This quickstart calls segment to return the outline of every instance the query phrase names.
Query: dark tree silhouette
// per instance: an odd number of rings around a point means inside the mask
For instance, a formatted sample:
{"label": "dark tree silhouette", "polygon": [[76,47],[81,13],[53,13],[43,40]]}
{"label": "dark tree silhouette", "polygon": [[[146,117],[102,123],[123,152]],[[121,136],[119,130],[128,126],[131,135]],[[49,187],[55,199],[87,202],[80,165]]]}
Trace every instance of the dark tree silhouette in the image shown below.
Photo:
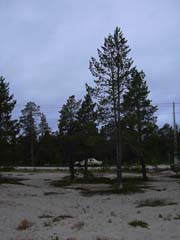
{"label": "dark tree silhouette", "polygon": [[79,133],[81,140],[82,150],[84,154],[83,155],[84,160],[85,164],[84,169],[84,177],[87,177],[88,175],[88,158],[91,157],[92,151],[93,148],[96,147],[97,138],[98,134],[97,124],[96,119],[97,121],[97,114],[95,110],[96,103],[93,103],[90,92],[88,86],[86,86],[86,95],[85,95],[79,110],[78,113],[77,119],[79,128]]}
{"label": "dark tree silhouette", "polygon": [[49,133],[50,131],[50,127],[49,129],[48,123],[46,119],[46,117],[44,113],[40,113],[40,118],[39,129],[39,133],[41,137],[43,137],[47,134],[45,133]]}
{"label": "dark tree silhouette", "polygon": [[154,129],[156,128],[155,121],[156,123],[156,118],[153,114],[157,111],[157,107],[152,105],[150,99],[149,101],[148,96],[149,92],[147,84],[145,80],[145,75],[143,71],[139,72],[134,67],[131,72],[131,77],[128,82],[127,87],[127,91],[125,95],[124,96],[124,104],[125,120],[126,124],[131,131],[135,134],[137,141],[136,147],[138,156],[139,159],[142,167],[142,170],[143,178],[146,179],[146,173],[145,160],[143,152],[143,140],[148,134],[152,134]]}
{"label": "dark tree silhouette", "polygon": [[79,109],[81,101],[76,101],[74,94],[67,99],[66,105],[65,103],[62,107],[62,108],[59,113],[60,113],[59,123],[58,127],[59,127],[60,138],[61,137],[64,149],[64,155],[67,159],[69,163],[69,167],[71,175],[71,179],[73,180],[75,176],[74,169],[74,148],[76,147],[77,139],[77,116]]}
{"label": "dark tree silhouette", "polygon": [[20,123],[22,134],[26,139],[28,147],[28,157],[30,162],[33,167],[34,165],[34,147],[36,143],[39,131],[38,124],[40,122],[40,118],[41,114],[40,111],[40,107],[38,106],[33,102],[28,102],[25,107],[21,112],[22,112],[22,116],[20,118]]}
{"label": "dark tree silhouette", "polygon": [[13,100],[13,95],[9,93],[9,83],[5,82],[5,77],[4,79],[1,75],[0,80],[0,163],[3,164],[8,164],[9,155],[11,155],[10,152],[11,152],[13,143],[15,143],[15,139],[18,132],[18,125],[16,120],[12,120],[12,112],[15,106],[16,102],[17,101]]}

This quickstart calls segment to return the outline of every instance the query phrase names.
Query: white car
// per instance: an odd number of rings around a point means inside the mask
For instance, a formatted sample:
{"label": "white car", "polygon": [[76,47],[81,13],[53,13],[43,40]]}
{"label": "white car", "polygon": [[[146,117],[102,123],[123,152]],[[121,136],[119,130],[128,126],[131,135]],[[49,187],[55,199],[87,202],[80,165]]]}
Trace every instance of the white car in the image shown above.
{"label": "white car", "polygon": [[[101,166],[102,165],[102,161],[99,161],[94,158],[89,158],[88,161],[88,166],[96,166],[94,165]],[[79,162],[75,162],[75,166],[76,165],[84,166],[85,164],[85,160],[83,160]]]}

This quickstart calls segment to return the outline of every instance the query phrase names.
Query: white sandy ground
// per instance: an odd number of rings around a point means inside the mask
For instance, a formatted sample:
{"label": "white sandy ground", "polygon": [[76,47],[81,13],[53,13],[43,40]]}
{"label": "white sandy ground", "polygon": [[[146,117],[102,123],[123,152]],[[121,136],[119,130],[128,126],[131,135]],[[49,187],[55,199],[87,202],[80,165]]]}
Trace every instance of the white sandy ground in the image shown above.
{"label": "white sandy ground", "polygon": [[[95,240],[98,236],[103,240],[162,240],[180,240],[180,220],[174,219],[180,212],[180,181],[168,177],[171,173],[170,171],[151,176],[156,180],[150,183],[153,189],[148,189],[143,193],[139,193],[128,195],[97,195],[89,197],[82,196],[79,190],[68,188],[56,188],[48,184],[53,180],[58,180],[66,174],[60,173],[2,173],[3,176],[24,178],[23,185],[0,184],[0,240],[55,240],[57,235],[59,240],[65,240],[69,238],[75,238],[78,240]],[[137,208],[137,202],[146,199],[166,199],[172,202],[177,202],[177,205],[154,207],[145,207]],[[131,227],[128,223],[134,220],[143,220],[149,224],[149,229],[138,227]],[[31,227],[25,230],[17,230],[19,224],[23,219],[27,219],[32,224]],[[61,219],[53,222],[54,218],[61,215],[69,215],[74,218]],[[46,215],[52,216],[50,218],[39,218]],[[53,191],[56,194],[46,194]]]}

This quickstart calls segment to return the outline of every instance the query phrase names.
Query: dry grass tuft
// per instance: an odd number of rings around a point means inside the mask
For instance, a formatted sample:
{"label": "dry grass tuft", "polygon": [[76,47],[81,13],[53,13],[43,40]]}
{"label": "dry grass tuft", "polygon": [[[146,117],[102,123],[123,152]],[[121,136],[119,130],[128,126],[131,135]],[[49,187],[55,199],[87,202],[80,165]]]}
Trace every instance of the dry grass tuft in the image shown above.
{"label": "dry grass tuft", "polygon": [[17,228],[19,230],[25,230],[31,227],[31,225],[27,219],[23,219],[19,224]]}

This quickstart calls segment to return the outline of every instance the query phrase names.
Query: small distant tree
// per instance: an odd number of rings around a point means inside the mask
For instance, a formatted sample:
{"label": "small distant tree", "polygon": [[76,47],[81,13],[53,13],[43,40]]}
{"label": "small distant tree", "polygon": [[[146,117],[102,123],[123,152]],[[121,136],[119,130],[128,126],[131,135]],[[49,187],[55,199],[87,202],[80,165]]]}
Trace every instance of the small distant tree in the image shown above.
{"label": "small distant tree", "polygon": [[39,123],[38,128],[38,141],[36,158],[36,162],[38,165],[42,165],[46,164],[50,165],[53,160],[54,154],[54,147],[52,143],[51,129],[50,128],[48,125],[45,114],[41,112],[40,115]]}
{"label": "small distant tree", "polygon": [[146,171],[144,154],[143,147],[143,142],[145,138],[146,137],[150,134],[153,134],[153,132],[156,127],[155,123],[157,118],[153,115],[157,111],[157,107],[152,105],[151,100],[148,99],[148,96],[149,92],[147,84],[145,80],[145,75],[143,71],[138,72],[136,68],[133,68],[131,72],[131,77],[128,81],[126,94],[124,96],[124,104],[125,120],[126,124],[130,130],[134,133],[136,140],[135,147],[137,151],[138,157],[140,161],[142,168],[142,170],[143,178],[146,179]]}
{"label": "small distant tree", "polygon": [[71,175],[71,179],[73,180],[75,176],[74,171],[74,160],[73,156],[74,148],[76,144],[77,128],[77,116],[79,109],[81,101],[76,101],[74,94],[67,99],[67,100],[66,104],[63,105],[61,110],[60,111],[59,126],[58,124],[60,136],[64,145],[64,153],[66,158],[67,156],[69,163],[69,167]]}
{"label": "small distant tree", "polygon": [[76,101],[74,94],[67,99],[66,105],[65,103],[62,107],[62,108],[59,113],[60,113],[59,126],[58,124],[60,134],[63,135],[69,135],[73,134],[76,127],[77,115],[80,105],[81,101]]}
{"label": "small distant tree", "polygon": [[37,141],[37,139],[39,131],[38,125],[40,121],[40,115],[41,117],[40,108],[41,107],[37,106],[34,102],[28,102],[25,107],[21,112],[22,112],[22,116],[20,118],[20,123],[22,135],[24,136],[27,142],[28,148],[28,154],[31,165],[34,166],[34,147]]}
{"label": "small distant tree", "polygon": [[158,137],[158,145],[159,143],[158,149],[160,153],[161,157],[161,161],[163,162],[167,162],[171,164],[173,163],[174,147],[174,133],[173,129],[169,124],[165,123],[158,131],[157,133]]}
{"label": "small distant tree", "polygon": [[7,163],[9,156],[8,158],[8,153],[11,151],[10,148],[12,149],[12,145],[15,140],[16,136],[18,132],[18,127],[17,120],[12,120],[12,112],[15,106],[16,102],[13,98],[13,94],[9,94],[9,82],[8,84],[2,76],[0,78],[0,154],[1,164],[4,163],[8,164]]}
{"label": "small distant tree", "polygon": [[44,113],[40,113],[40,120],[39,127],[39,131],[41,138],[45,136],[45,134],[50,132],[50,127],[49,129],[48,123],[46,119],[46,117]]}
{"label": "small distant tree", "polygon": [[117,174],[117,184],[119,188],[122,188],[122,124],[122,112],[123,114],[122,105],[124,92],[126,87],[126,83],[130,74],[132,62],[132,59],[128,57],[130,50],[129,46],[127,45],[127,41],[124,37],[122,32],[118,26],[115,30],[113,35],[109,34],[109,35],[104,41],[104,45],[98,50],[98,61],[93,56],[90,61],[90,70],[92,74],[95,78],[95,86],[92,90],[93,95],[97,100],[99,108],[99,113],[103,118],[104,121],[111,121],[113,124],[116,137],[116,152]]}

